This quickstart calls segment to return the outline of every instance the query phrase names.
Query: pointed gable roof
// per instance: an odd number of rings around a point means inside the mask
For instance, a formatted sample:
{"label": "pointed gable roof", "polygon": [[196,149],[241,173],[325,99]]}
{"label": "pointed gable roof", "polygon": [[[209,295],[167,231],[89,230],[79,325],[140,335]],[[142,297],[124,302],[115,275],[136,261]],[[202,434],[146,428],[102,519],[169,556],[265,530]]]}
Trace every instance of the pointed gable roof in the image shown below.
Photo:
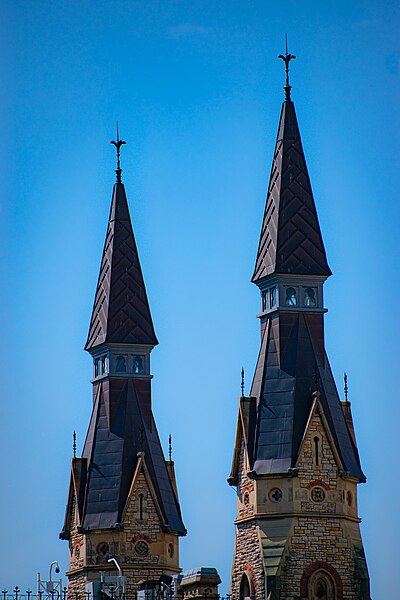
{"label": "pointed gable roof", "polygon": [[84,349],[88,350],[105,343],[136,344],[157,345],[158,341],[155,334],[137,249],[131,222],[124,185],[118,182],[114,186],[110,214],[93,309],[87,343]]}
{"label": "pointed gable roof", "polygon": [[281,473],[295,467],[300,447],[313,403],[312,394],[315,390],[317,378],[320,389],[320,401],[337,449],[345,469],[352,475],[361,480],[365,479],[361,468],[357,450],[352,440],[342,409],[327,357],[320,343],[322,322],[322,315],[313,315],[305,313],[293,313],[273,320],[265,330],[252,387],[251,396],[257,397],[257,408],[252,468],[256,474]]}
{"label": "pointed gable roof", "polygon": [[302,145],[294,105],[291,100],[286,100],[283,104],[280,119],[264,215],[255,268],[252,281],[256,282],[273,273],[330,276],[331,272],[328,265]]}
{"label": "pointed gable roof", "polygon": [[87,466],[83,486],[78,497],[79,506],[82,506],[80,524],[85,529],[110,528],[122,522],[125,508],[136,470],[139,462],[145,460],[147,475],[150,479],[162,516],[162,525],[182,535],[186,532],[181,516],[179,504],[173,489],[153,416],[142,405],[141,394],[135,389],[135,379],[115,379],[100,384],[95,401],[82,459]]}

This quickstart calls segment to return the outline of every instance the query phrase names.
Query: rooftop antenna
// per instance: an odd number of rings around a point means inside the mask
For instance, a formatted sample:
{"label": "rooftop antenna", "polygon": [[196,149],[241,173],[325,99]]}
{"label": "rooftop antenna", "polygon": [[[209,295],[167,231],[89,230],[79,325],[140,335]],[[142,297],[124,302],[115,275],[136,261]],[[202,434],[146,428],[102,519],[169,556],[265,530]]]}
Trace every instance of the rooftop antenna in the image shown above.
{"label": "rooftop antenna", "polygon": [[244,396],[245,378],[245,372],[243,367],[242,366],[241,373],[241,394],[242,398]]}
{"label": "rooftop antenna", "polygon": [[75,460],[76,456],[76,450],[77,446],[76,441],[77,435],[76,437],[76,432],[74,429],[73,436],[73,457]]}
{"label": "rooftop antenna", "polygon": [[347,403],[348,399],[348,379],[347,374],[348,373],[344,372],[344,390],[345,400]]}
{"label": "rooftop antenna", "polygon": [[116,180],[117,184],[122,182],[121,174],[122,176],[122,171],[120,163],[120,150],[122,145],[126,144],[126,142],[119,139],[119,129],[118,122],[117,120],[116,127],[116,141],[113,140],[109,142],[112,144],[116,147],[117,153],[117,169],[115,170],[116,174]]}
{"label": "rooftop antenna", "polygon": [[172,459],[172,436],[173,435],[169,434],[169,460],[171,463]]}
{"label": "rooftop antenna", "polygon": [[281,55],[277,56],[284,61],[285,65],[286,79],[286,83],[284,87],[285,93],[285,100],[290,100],[291,98],[290,93],[292,88],[289,83],[289,64],[291,60],[296,59],[296,56],[289,53],[288,52],[288,37],[286,32],[285,42],[286,41],[285,47],[286,51],[285,50],[285,55]]}

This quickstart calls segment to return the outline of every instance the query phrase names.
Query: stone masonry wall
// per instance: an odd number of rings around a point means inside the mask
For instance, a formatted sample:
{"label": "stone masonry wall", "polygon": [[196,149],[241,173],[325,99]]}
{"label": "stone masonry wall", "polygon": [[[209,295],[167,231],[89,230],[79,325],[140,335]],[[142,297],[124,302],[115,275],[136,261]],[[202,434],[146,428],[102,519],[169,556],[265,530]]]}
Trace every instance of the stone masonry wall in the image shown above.
{"label": "stone masonry wall", "polygon": [[[162,572],[173,574],[179,572],[179,553],[178,536],[174,534],[163,532],[159,516],[148,486],[144,472],[139,472],[125,511],[123,529],[104,529],[81,534],[77,533],[76,518],[71,529],[69,578],[68,589],[71,594],[84,594],[86,581],[100,580],[100,571],[107,572],[111,566],[107,563],[110,557],[115,557],[122,568],[123,572],[128,578],[127,593],[131,593],[136,590],[139,581],[159,578]],[[116,574],[114,569],[111,574]]]}
{"label": "stone masonry wall", "polygon": [[[254,584],[256,600],[264,600],[264,578],[260,546],[257,527],[252,519],[246,521],[237,523],[234,555],[232,572],[231,587],[232,600],[239,600],[240,583],[243,575],[246,572]],[[238,521],[245,518],[252,517],[255,512],[255,496],[254,481],[248,478],[246,474],[248,470],[245,454],[243,441],[240,453],[239,471],[239,481],[237,489],[238,501]]]}
{"label": "stone masonry wall", "polygon": [[[281,599],[287,600],[303,597],[305,584],[304,571],[315,563],[325,564],[336,571],[340,578],[337,584],[340,598],[340,580],[343,587],[343,598],[356,600],[360,598],[358,585],[355,579],[355,565],[351,540],[346,537],[342,516],[335,517],[336,513],[343,514],[343,504],[345,497],[342,491],[338,489],[342,484],[338,476],[338,466],[319,415],[315,414],[311,422],[298,463],[299,473],[296,483],[295,497],[300,505],[302,516],[297,517],[289,544],[289,554],[281,573]],[[318,437],[318,465],[316,458],[314,437]]]}

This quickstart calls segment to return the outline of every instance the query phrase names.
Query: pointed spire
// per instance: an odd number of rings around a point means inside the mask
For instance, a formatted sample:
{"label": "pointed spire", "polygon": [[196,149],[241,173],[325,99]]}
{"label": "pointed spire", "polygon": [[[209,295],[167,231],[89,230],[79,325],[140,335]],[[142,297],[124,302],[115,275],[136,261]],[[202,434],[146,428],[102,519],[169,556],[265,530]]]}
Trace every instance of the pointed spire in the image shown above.
{"label": "pointed spire", "polygon": [[290,101],[290,93],[292,88],[289,83],[289,65],[291,60],[296,59],[296,56],[289,53],[288,52],[288,37],[286,32],[286,50],[285,55],[279,55],[278,58],[283,60],[285,64],[286,80],[286,84],[284,87],[285,93],[285,97],[286,101]]}
{"label": "pointed spire", "polygon": [[[331,273],[328,265],[317,214],[293,102],[285,100],[282,107],[267,197],[255,268],[252,281],[256,283],[272,273],[306,275],[320,275],[328,277]],[[284,58],[288,64],[291,55],[287,54]]]}
{"label": "pointed spire", "polygon": [[119,127],[118,122],[117,120],[116,127],[116,141],[110,141],[110,143],[114,145],[116,147],[117,155],[117,169],[115,170],[116,174],[116,182],[121,184],[122,180],[122,171],[120,163],[120,152],[121,146],[126,144],[126,142],[119,139]]}
{"label": "pointed spire", "polygon": [[155,333],[134,235],[124,186],[118,179],[121,169],[117,168],[117,182],[114,187],[107,232],[102,259],[87,343],[84,349],[89,350],[104,343],[141,344],[156,346],[158,342]]}

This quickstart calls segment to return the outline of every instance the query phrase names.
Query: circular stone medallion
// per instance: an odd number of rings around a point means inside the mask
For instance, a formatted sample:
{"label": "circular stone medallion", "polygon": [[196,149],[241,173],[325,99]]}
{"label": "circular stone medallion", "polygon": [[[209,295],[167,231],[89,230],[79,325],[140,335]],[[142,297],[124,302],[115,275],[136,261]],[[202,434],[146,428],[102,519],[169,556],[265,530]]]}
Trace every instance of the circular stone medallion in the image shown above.
{"label": "circular stone medallion", "polygon": [[325,497],[325,491],[320,487],[314,487],[311,492],[311,498],[313,502],[319,503],[324,501]]}

